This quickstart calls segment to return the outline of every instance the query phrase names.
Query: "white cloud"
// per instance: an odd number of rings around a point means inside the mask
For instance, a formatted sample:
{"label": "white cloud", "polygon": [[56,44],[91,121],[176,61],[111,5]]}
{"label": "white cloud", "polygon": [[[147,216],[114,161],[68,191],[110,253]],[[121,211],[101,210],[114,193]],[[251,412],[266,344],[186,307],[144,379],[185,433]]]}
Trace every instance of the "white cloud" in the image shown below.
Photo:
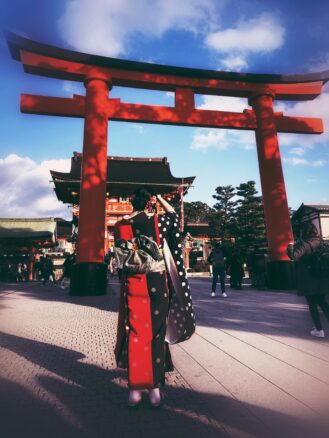
{"label": "white cloud", "polygon": [[225,70],[232,71],[240,71],[247,68],[248,66],[247,60],[246,60],[244,56],[240,55],[236,55],[238,56],[230,56],[222,60],[221,65]]}
{"label": "white cloud", "polygon": [[260,53],[267,53],[279,48],[282,46],[284,39],[284,29],[273,15],[263,13],[259,17],[251,19],[239,21],[236,27],[211,33],[206,39],[206,43],[211,47],[220,52],[229,53],[236,51]]}
{"label": "white cloud", "polygon": [[51,169],[65,172],[70,170],[70,159],[64,160],[47,160],[38,164],[28,157],[21,157],[15,154],[12,154],[0,160],[0,194],[1,216],[6,217],[42,217],[57,216],[69,219],[70,213],[67,206],[58,201],[53,190],[53,185],[49,182],[51,177],[49,171]]}
{"label": "white cloud", "polygon": [[224,130],[214,129],[207,129],[199,128],[195,130],[191,146],[191,149],[196,150],[200,150],[205,151],[210,148],[214,148],[220,150],[227,150],[229,145],[226,138]]}
{"label": "white cloud", "polygon": [[309,64],[309,66],[308,66],[310,71],[313,72],[323,71],[329,69],[329,52],[325,52],[327,53],[322,53],[313,58]]}
{"label": "white cloud", "polygon": [[75,94],[80,95],[85,95],[85,91],[84,86],[80,83],[79,82],[63,81],[63,82],[62,86],[65,93],[66,94],[71,97]]}
{"label": "white cloud", "polygon": [[283,160],[284,163],[289,164],[293,166],[304,166],[319,167],[323,167],[326,163],[326,161],[324,160],[307,160],[306,158],[292,157],[284,157]]}
{"label": "white cloud", "polygon": [[247,20],[240,20],[235,27],[216,31],[211,33],[207,36],[205,41],[207,46],[216,51],[225,55],[220,64],[221,67],[230,70],[234,68],[240,70],[248,66],[247,57],[251,54],[262,54],[269,53],[281,47],[284,42],[285,29],[279,22],[275,15],[268,13],[263,13],[258,17]]}
{"label": "white cloud", "polygon": [[[204,151],[212,147],[222,150],[226,150],[232,145],[237,145],[246,150],[255,150],[255,135],[253,131],[246,131],[222,129],[196,129],[192,141],[191,149]],[[203,103],[197,107],[198,109],[209,110],[231,111],[234,112],[243,112],[244,109],[249,108],[247,99],[222,96],[213,96],[207,95],[203,97]]]}
{"label": "white cloud", "polygon": [[116,56],[124,53],[129,45],[129,39],[135,34],[145,35],[149,38],[158,38],[170,29],[182,29],[189,32],[197,33],[206,31],[216,18],[216,12],[213,0],[141,0],[137,1],[131,0],[79,0],[69,0],[66,4],[65,12],[58,22],[58,26],[63,39],[71,46],[80,51],[111,56]]}
{"label": "white cloud", "polygon": [[243,112],[243,110],[249,107],[247,99],[227,96],[218,96],[204,95],[203,98],[203,103],[197,107],[198,109],[215,110],[227,111],[238,112]]}
{"label": "white cloud", "polygon": [[133,124],[132,127],[134,129],[140,134],[143,134],[144,132],[144,127],[141,125]]}
{"label": "white cloud", "polygon": [[191,149],[205,151],[210,148],[214,148],[220,150],[228,150],[231,146],[235,145],[239,146],[243,149],[248,150],[255,150],[255,136],[254,132],[220,129],[197,128],[194,132]]}
{"label": "white cloud", "polygon": [[295,147],[289,150],[290,155],[291,154],[301,156],[299,155],[304,155],[306,151],[306,149],[301,147]]}

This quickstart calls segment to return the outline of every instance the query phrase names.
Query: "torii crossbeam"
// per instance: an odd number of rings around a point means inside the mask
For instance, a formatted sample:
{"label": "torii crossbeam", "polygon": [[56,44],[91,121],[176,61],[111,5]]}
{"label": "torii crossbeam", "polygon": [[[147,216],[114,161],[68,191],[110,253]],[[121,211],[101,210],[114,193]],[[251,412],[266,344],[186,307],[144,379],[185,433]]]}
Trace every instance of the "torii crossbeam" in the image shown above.
{"label": "torii crossbeam", "polygon": [[[106,293],[106,273],[104,263],[104,237],[108,120],[168,124],[187,126],[255,130],[270,260],[268,266],[269,285],[273,288],[290,288],[292,281],[292,268],[286,254],[287,244],[293,240],[281,161],[277,132],[313,134],[320,134],[324,131],[321,118],[293,117],[273,112],[273,100],[312,100],[321,94],[323,84],[329,80],[329,71],[302,75],[247,74],[184,68],[121,60],[75,52],[38,43],[8,32],[7,39],[9,48],[13,58],[21,62],[26,72],[48,77],[83,82],[86,88],[86,96],[75,95],[71,98],[52,97],[21,94],[21,111],[25,113],[85,118],[84,132],[77,261],[71,283],[71,294],[83,295]],[[114,86],[119,86],[175,92],[175,107],[121,103],[120,99],[109,99],[109,90]],[[194,94],[205,94],[248,98],[253,110],[247,109],[241,113],[195,109]]]}

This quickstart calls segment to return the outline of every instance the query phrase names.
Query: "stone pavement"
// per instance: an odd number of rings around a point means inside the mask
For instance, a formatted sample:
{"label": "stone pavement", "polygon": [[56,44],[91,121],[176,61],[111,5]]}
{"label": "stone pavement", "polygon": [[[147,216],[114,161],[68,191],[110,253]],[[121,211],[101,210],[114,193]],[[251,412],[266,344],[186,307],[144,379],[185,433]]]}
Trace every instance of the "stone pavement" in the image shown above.
{"label": "stone pavement", "polygon": [[[190,282],[197,317],[197,332],[189,341],[171,348],[176,371],[169,373],[165,390],[166,403],[161,411],[150,410],[146,400],[135,412],[126,408],[127,391],[125,373],[114,368],[113,346],[115,341],[118,297],[118,285],[115,281],[109,285],[109,294],[103,297],[70,297],[67,291],[52,285],[44,287],[38,283],[0,284],[0,434],[2,438],[35,437],[80,437],[84,438],[119,437],[220,437],[279,437],[328,438],[329,386],[329,339],[315,339],[308,336],[311,323],[304,300],[290,293],[256,291],[246,286],[242,291],[228,290],[228,298],[210,298],[210,278],[193,278]],[[326,321],[323,328],[329,333],[329,327]]]}

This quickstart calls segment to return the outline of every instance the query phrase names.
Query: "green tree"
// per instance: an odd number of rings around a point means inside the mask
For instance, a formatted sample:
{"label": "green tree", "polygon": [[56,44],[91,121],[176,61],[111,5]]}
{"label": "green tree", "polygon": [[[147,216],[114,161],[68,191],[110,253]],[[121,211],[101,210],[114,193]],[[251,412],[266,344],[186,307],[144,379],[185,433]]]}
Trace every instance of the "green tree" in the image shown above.
{"label": "green tree", "polygon": [[212,230],[213,235],[211,237],[219,236],[225,238],[232,237],[234,234],[236,226],[235,213],[237,202],[233,199],[236,195],[235,188],[230,185],[225,186],[219,186],[215,189],[216,193],[212,197],[218,201],[213,207],[216,212],[211,216],[210,223]]}
{"label": "green tree", "polygon": [[236,242],[242,249],[246,251],[252,247],[262,248],[266,248],[266,232],[263,208],[262,201],[262,197],[257,195],[258,193],[255,187],[255,181],[250,181],[238,185],[236,195],[241,198],[237,200],[237,206],[235,214],[236,228]]}
{"label": "green tree", "polygon": [[213,212],[213,209],[206,204],[200,201],[194,202],[184,202],[184,219],[185,227],[187,223],[209,223],[209,218]]}

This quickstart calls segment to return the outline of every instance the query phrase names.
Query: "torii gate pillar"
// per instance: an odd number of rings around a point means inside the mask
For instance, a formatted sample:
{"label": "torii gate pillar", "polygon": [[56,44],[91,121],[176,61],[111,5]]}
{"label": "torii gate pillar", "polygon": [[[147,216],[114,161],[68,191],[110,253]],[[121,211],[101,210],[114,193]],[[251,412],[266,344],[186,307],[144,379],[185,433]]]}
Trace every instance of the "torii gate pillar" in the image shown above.
{"label": "torii gate pillar", "polygon": [[271,288],[278,289],[282,288],[287,289],[292,289],[295,281],[293,264],[289,259],[287,255],[287,246],[293,239],[283,173],[275,119],[273,108],[273,104],[274,94],[269,90],[264,89],[250,98],[250,102],[255,112],[257,121],[257,127],[255,131],[262,192],[269,254],[269,261],[267,265],[267,283],[271,285]]}
{"label": "torii gate pillar", "polygon": [[107,106],[109,90],[112,84],[106,78],[96,71],[85,78],[86,96],[84,134],[81,178],[78,234],[77,249],[77,263],[73,266],[70,288],[71,295],[102,295],[106,293],[107,277],[107,267],[104,260],[105,216],[107,164],[107,149],[108,115]]}

